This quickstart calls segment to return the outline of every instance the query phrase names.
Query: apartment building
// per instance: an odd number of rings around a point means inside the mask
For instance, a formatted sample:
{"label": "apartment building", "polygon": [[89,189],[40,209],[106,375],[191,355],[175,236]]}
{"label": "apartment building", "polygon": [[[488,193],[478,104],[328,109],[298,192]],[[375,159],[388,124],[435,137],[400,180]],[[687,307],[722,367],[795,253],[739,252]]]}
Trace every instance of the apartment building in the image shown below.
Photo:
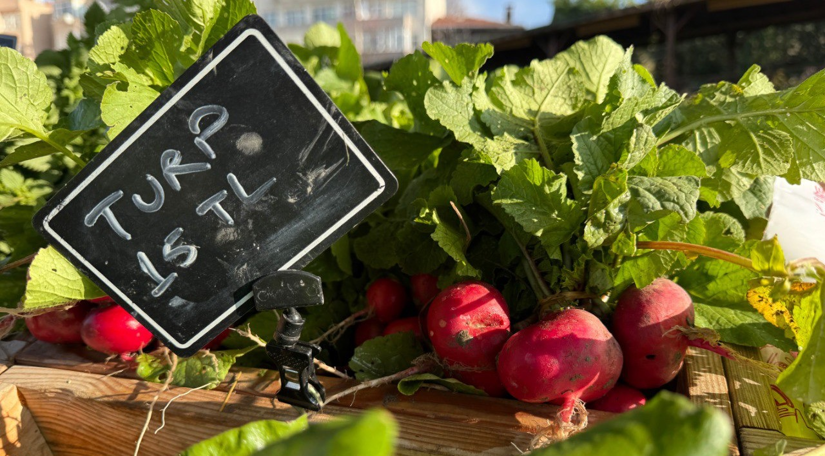
{"label": "apartment building", "polygon": [[[52,21],[53,49],[64,49],[67,45],[67,39],[70,34],[77,36],[81,36],[84,32],[85,28],[83,22],[83,18],[93,0],[55,0],[54,4]],[[106,2],[99,2],[107,9]]]}
{"label": "apartment building", "polygon": [[48,2],[32,0],[0,0],[0,34],[16,37],[16,48],[24,55],[33,59],[39,52],[53,47],[51,21],[52,17],[53,5]]}
{"label": "apartment building", "polygon": [[367,64],[395,59],[412,52],[424,41],[431,39],[432,25],[436,20],[447,15],[447,0],[255,0],[259,13],[286,42],[302,42],[304,33],[315,22],[343,23],[357,48],[362,54],[363,63]]}
{"label": "apartment building", "polygon": [[[414,51],[424,41],[432,39],[432,27],[435,21],[446,16],[448,0],[254,0],[260,14],[276,31],[284,41],[301,43],[306,30],[315,22],[343,23],[356,46],[362,54],[364,63],[390,61]],[[48,48],[65,49],[67,36],[71,33],[78,35],[83,33],[83,16],[93,0],[0,0],[0,34],[15,35],[18,39],[18,50],[32,58],[41,51]]]}

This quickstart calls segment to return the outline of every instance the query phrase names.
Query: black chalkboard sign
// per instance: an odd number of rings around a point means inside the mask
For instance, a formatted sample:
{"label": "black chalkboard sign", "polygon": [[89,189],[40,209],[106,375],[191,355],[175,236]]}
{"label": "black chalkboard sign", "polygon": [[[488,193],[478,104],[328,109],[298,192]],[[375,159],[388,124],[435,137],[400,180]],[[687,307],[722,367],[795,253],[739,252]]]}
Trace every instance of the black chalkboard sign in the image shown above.
{"label": "black chalkboard sign", "polygon": [[251,287],[255,280],[279,270],[300,269],[393,195],[398,188],[395,178],[265,22],[259,16],[248,16],[211,48],[38,212],[34,226],[68,259],[179,355],[189,356],[254,307]]}
{"label": "black chalkboard sign", "polygon": [[0,47],[6,47],[16,49],[17,40],[16,36],[0,34]]}

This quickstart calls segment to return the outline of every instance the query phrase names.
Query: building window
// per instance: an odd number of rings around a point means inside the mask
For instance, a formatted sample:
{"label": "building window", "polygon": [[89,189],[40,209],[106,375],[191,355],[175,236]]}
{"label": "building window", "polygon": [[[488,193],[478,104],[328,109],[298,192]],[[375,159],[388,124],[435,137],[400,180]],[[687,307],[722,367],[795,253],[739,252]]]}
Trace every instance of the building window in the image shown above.
{"label": "building window", "polygon": [[394,28],[392,29],[382,29],[364,33],[364,52],[371,53],[403,52],[404,46],[404,32],[402,28]]}
{"label": "building window", "polygon": [[291,26],[299,26],[304,25],[306,21],[305,19],[305,15],[303,10],[291,10],[286,12],[286,25]]}
{"label": "building window", "polygon": [[83,17],[88,8],[88,6],[84,4],[80,4],[76,5],[70,1],[59,1],[54,3],[53,10],[53,17],[59,18],[67,14],[72,16],[79,17]]}
{"label": "building window", "polygon": [[328,6],[322,7],[317,7],[313,9],[313,22],[332,22],[337,19],[336,8]]}
{"label": "building window", "polygon": [[18,30],[20,26],[20,14],[18,13],[0,14],[0,32],[14,32]]}
{"label": "building window", "polygon": [[262,17],[266,22],[269,26],[274,28],[277,27],[278,23],[278,16],[276,12],[267,12],[261,14]]}
{"label": "building window", "polygon": [[392,17],[397,18],[403,17],[406,15],[416,15],[418,6],[416,1],[412,0],[408,0],[404,1],[400,1],[393,3],[392,8]]}
{"label": "building window", "polygon": [[362,0],[360,6],[361,14],[362,18],[367,19],[373,19],[382,18],[385,14],[385,5],[383,2],[375,0]]}
{"label": "building window", "polygon": [[347,19],[351,19],[355,18],[355,12],[354,3],[352,2],[347,2],[349,3],[344,3],[342,6],[342,18]]}

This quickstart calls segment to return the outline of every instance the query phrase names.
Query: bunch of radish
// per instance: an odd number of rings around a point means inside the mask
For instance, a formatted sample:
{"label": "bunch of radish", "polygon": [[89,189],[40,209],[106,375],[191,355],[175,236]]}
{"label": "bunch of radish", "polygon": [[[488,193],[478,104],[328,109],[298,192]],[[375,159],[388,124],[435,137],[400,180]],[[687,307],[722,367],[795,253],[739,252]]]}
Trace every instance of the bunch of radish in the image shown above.
{"label": "bunch of radish", "polygon": [[82,301],[67,309],[56,310],[26,319],[26,325],[31,334],[37,339],[45,342],[58,344],[71,343],[84,343],[91,348],[102,353],[119,356],[125,360],[130,360],[133,354],[148,346],[153,338],[152,334],[126,311],[108,298],[100,298],[92,301]]}
{"label": "bunch of radish", "polygon": [[[422,336],[421,323],[418,317],[412,316],[401,318],[411,301],[406,289],[398,280],[384,276],[371,283],[366,292],[367,307],[374,316],[356,325],[355,330],[355,345],[358,346],[373,338],[406,331],[412,332],[420,340]],[[410,277],[410,285],[413,302],[417,308],[427,305],[440,291],[437,285],[437,278],[429,274],[418,274]]]}
{"label": "bunch of radish", "polygon": [[691,298],[681,287],[668,279],[659,279],[642,289],[630,287],[619,297],[609,328],[597,316],[578,308],[569,308],[551,313],[538,322],[512,334],[508,307],[501,293],[489,284],[470,280],[456,284],[436,293],[435,278],[417,276],[409,281],[418,305],[423,304],[422,317],[399,318],[409,301],[403,286],[393,278],[377,279],[367,290],[367,302],[376,316],[361,323],[356,329],[356,344],[374,337],[400,331],[412,331],[421,338],[421,330],[448,374],[493,396],[510,395],[520,401],[561,404],[560,419],[569,424],[579,403],[585,402],[591,409],[620,413],[645,404],[646,396],[640,391],[660,388],[673,380],[681,368],[689,345],[701,346],[702,342],[690,341],[681,330],[692,327],[694,316]]}

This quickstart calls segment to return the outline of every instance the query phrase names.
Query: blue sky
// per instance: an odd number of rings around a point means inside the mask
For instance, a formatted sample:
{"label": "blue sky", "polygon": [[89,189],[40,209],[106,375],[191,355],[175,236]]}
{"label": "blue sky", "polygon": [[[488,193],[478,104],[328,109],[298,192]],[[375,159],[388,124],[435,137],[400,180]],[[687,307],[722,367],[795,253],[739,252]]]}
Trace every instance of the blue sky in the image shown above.
{"label": "blue sky", "polygon": [[505,8],[510,3],[513,7],[513,22],[528,28],[533,28],[546,25],[550,22],[551,14],[551,1],[547,0],[463,0],[464,7],[468,16],[481,18],[498,21],[503,21],[505,16]]}

